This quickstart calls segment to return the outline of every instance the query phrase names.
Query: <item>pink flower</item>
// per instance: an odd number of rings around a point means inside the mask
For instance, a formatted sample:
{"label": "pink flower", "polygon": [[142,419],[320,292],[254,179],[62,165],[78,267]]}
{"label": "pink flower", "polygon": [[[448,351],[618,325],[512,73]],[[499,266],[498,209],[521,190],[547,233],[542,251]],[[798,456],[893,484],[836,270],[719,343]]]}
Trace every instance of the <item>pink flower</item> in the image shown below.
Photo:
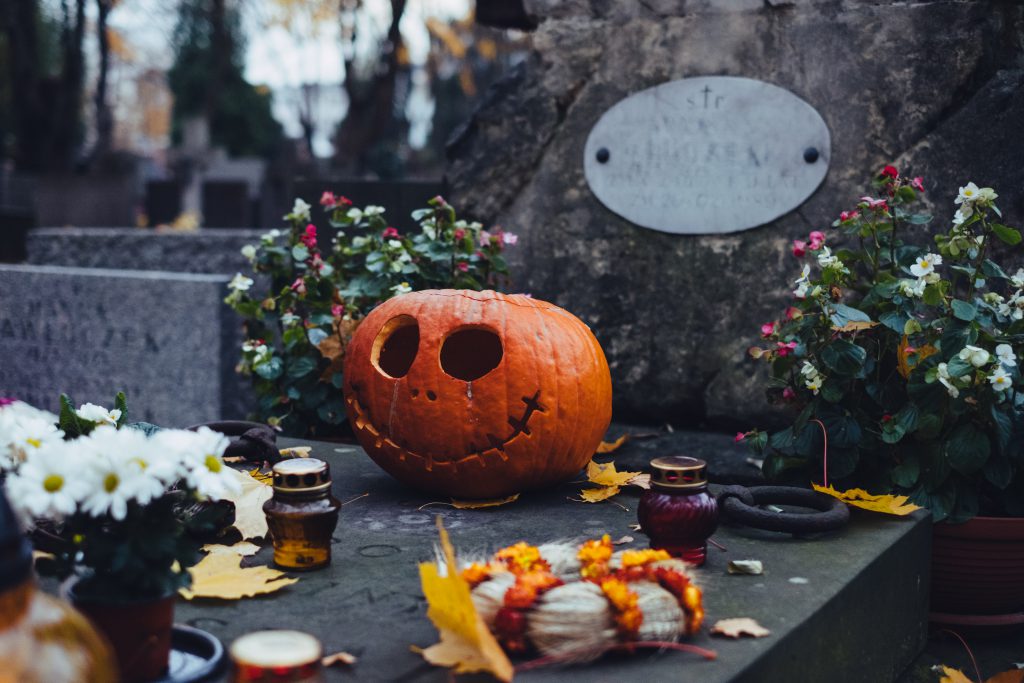
{"label": "pink flower", "polygon": [[908,345],[904,349],[904,355],[912,355],[917,353],[917,352],[916,348]]}
{"label": "pink flower", "polygon": [[331,308],[331,313],[333,317],[337,318],[341,318],[344,314],[344,307],[340,304],[333,304]]}
{"label": "pink flower", "polygon": [[336,197],[333,193],[329,191],[325,191],[320,198],[319,202],[322,206],[326,208],[330,208],[334,207],[337,201]]}
{"label": "pink flower", "polygon": [[805,256],[806,252],[807,243],[803,241],[799,240],[794,240],[792,250],[793,255],[798,258]]}
{"label": "pink flower", "polygon": [[910,185],[915,189],[923,193],[925,189],[923,185],[923,177],[918,176],[912,179]]}
{"label": "pink flower", "polygon": [[888,211],[887,199],[875,199],[868,196],[860,197],[860,201],[868,208],[881,211]]}
{"label": "pink flower", "polygon": [[12,404],[18,401],[18,399],[5,397],[0,397],[0,407]]}
{"label": "pink flower", "polygon": [[892,415],[888,414],[884,414],[881,419],[881,421],[883,424],[888,422],[892,420]]}
{"label": "pink flower", "polygon": [[468,272],[469,268],[469,266],[468,262],[464,261],[460,261],[457,265],[457,267],[460,271],[464,272]]}
{"label": "pink flower", "polygon": [[879,174],[881,177],[885,177],[895,179],[898,177],[898,171],[894,166],[890,165],[886,165]]}
{"label": "pink flower", "polygon": [[776,323],[774,321],[762,324],[761,328],[761,332],[762,338],[767,338],[771,336],[775,331],[775,327]]}
{"label": "pink flower", "polygon": [[795,350],[797,346],[796,342],[790,341],[792,342],[777,342],[777,352],[780,357],[786,357]]}
{"label": "pink flower", "polygon": [[335,208],[348,207],[352,205],[352,201],[344,196],[337,196],[335,202]]}
{"label": "pink flower", "polygon": [[454,233],[454,237],[456,241],[462,241],[465,237],[465,230],[461,229],[456,229]]}
{"label": "pink flower", "polygon": [[789,401],[795,400],[796,396],[795,392],[792,388],[787,386],[783,391],[782,396],[784,400]]}
{"label": "pink flower", "polygon": [[787,308],[785,312],[785,316],[787,320],[791,320],[802,317],[802,310],[792,306]]}
{"label": "pink flower", "polygon": [[809,234],[810,246],[811,251],[817,251],[824,245],[826,238],[823,232],[819,231],[813,231]]}
{"label": "pink flower", "polygon": [[387,239],[396,239],[400,237],[400,235],[396,228],[389,226],[382,233],[382,238]]}
{"label": "pink flower", "polygon": [[516,234],[509,232],[502,232],[502,239],[505,245],[514,245],[518,242],[518,237]]}
{"label": "pink flower", "polygon": [[481,247],[486,247],[490,245],[491,240],[491,236],[489,232],[483,229],[478,236],[478,242]]}
{"label": "pink flower", "polygon": [[734,438],[734,443],[738,443],[743,441],[746,437],[746,434],[743,432],[737,432]]}
{"label": "pink flower", "polygon": [[857,218],[860,214],[860,212],[856,210],[846,211],[841,212],[840,217],[840,221],[844,222],[850,220]]}
{"label": "pink flower", "polygon": [[316,230],[316,225],[310,224],[306,226],[304,233],[300,238],[300,240],[307,248],[312,249],[316,247],[317,243]]}
{"label": "pink flower", "polygon": [[302,277],[298,277],[291,285],[291,289],[300,295],[306,294],[306,283]]}

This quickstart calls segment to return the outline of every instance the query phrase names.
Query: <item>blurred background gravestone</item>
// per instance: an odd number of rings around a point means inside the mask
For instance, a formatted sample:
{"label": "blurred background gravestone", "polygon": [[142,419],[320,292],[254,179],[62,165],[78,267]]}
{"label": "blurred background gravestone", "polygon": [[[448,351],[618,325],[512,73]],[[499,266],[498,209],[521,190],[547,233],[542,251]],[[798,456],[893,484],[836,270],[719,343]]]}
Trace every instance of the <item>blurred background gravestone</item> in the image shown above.
{"label": "blurred background gravestone", "polygon": [[[534,27],[531,53],[490,95],[449,147],[448,179],[454,204],[521,234],[519,248],[511,251],[517,288],[566,307],[592,326],[612,365],[616,418],[745,429],[774,419],[763,395],[763,367],[746,358],[745,349],[758,342],[758,325],[778,317],[800,272],[790,253],[791,241],[827,227],[869,188],[870,175],[892,161],[902,170],[925,177],[926,196],[940,226],[952,215],[957,186],[969,181],[996,187],[1006,216],[1024,220],[1024,170],[1019,127],[1024,118],[1024,7],[1016,3],[795,2],[788,3],[663,0],[649,3],[525,0],[518,11],[490,12],[497,22]],[[732,234],[672,235],[645,229],[608,210],[589,188],[583,171],[586,138],[604,113],[634,93],[676,79],[718,75],[752,78],[785,88],[817,110],[831,133],[831,164],[824,182],[806,202],[767,225]],[[699,160],[684,173],[701,173]]]}

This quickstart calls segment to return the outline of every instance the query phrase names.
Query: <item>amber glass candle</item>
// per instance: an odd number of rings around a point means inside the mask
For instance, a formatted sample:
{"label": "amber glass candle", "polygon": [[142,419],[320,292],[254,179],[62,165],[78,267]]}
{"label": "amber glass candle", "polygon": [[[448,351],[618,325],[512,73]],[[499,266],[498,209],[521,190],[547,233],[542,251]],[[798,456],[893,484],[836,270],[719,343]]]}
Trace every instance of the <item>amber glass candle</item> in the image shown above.
{"label": "amber glass candle", "polygon": [[274,547],[274,563],[281,568],[292,570],[312,570],[327,566],[331,559],[331,537],[337,523],[341,504],[331,494],[331,478],[327,463],[313,458],[296,458],[278,462],[273,469],[273,497],[263,505]]}

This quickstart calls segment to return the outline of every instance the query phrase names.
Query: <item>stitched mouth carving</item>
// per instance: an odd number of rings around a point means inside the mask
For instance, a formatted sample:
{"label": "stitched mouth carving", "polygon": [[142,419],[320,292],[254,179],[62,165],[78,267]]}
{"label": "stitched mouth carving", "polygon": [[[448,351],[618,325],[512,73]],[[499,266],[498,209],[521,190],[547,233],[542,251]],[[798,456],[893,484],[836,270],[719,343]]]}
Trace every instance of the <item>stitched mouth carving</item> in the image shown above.
{"label": "stitched mouth carving", "polygon": [[512,431],[503,439],[491,433],[486,434],[487,445],[478,449],[475,444],[470,445],[470,453],[460,458],[454,459],[449,458],[439,459],[431,454],[421,454],[401,446],[392,440],[389,435],[383,433],[371,422],[367,411],[357,398],[360,387],[353,385],[353,394],[346,398],[354,416],[353,425],[357,432],[368,433],[373,439],[373,445],[377,448],[389,448],[397,452],[399,460],[404,461],[409,457],[417,461],[429,472],[436,466],[454,467],[476,463],[483,467],[487,467],[487,460],[497,457],[504,461],[509,460],[505,450],[508,445],[521,436],[529,437],[531,433],[529,422],[533,415],[538,412],[544,413],[547,409],[539,402],[540,390],[532,396],[526,396],[521,399],[525,405],[521,416],[510,416],[507,421]]}

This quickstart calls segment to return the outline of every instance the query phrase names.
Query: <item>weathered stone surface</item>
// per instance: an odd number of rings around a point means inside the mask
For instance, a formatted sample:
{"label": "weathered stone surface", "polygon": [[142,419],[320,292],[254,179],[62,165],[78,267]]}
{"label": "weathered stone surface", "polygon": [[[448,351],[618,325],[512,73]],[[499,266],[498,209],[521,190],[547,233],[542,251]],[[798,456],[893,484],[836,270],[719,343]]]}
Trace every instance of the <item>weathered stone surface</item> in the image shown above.
{"label": "weathered stone surface", "polygon": [[122,228],[41,228],[29,232],[27,263],[78,267],[166,271],[186,273],[232,274],[248,269],[248,261],[239,253],[242,246],[257,242],[263,230],[201,230],[194,232],[162,232],[146,229]]}
{"label": "weathered stone surface", "polygon": [[226,276],[22,265],[0,265],[0,395],[17,397],[39,407],[57,411],[59,393],[68,393],[77,403],[92,402],[109,406],[118,390],[126,392],[132,419],[179,427],[221,418],[245,418],[249,388],[233,371],[240,343],[239,322],[224,303]]}
{"label": "weathered stone surface", "polygon": [[[721,0],[630,3],[584,0],[563,3],[535,0],[526,7],[540,21],[531,56],[493,92],[450,148],[452,200],[475,216],[523,234],[518,248],[511,251],[517,287],[569,309],[593,327],[609,358],[616,394],[616,418],[745,427],[774,418],[763,402],[764,368],[746,359],[743,351],[757,340],[758,325],[779,315],[799,270],[789,253],[790,241],[828,226],[841,210],[852,206],[874,172],[893,159],[913,167],[906,170],[923,177],[937,216],[951,215],[956,188],[968,180],[996,187],[1009,222],[1024,222],[1024,177],[1020,123],[1024,97],[1020,84],[1024,7],[984,2],[854,2],[728,3]],[[731,75],[760,79],[788,89],[820,111],[832,134],[831,169],[823,185],[802,207],[767,226],[725,236],[661,235],[632,225],[604,208],[587,187],[581,159],[587,134],[604,111],[630,94],[666,81],[698,75]]]}

